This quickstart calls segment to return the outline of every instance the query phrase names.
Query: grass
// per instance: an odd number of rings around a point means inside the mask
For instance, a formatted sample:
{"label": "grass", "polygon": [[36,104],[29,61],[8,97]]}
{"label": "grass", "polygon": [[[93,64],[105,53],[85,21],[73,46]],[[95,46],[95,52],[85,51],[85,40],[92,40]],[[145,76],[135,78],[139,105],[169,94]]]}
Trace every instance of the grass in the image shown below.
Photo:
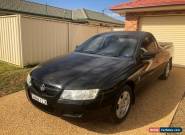
{"label": "grass", "polygon": [[0,97],[5,96],[5,95],[13,93],[24,89],[24,82],[26,81],[26,77],[28,73],[31,69],[32,68],[20,68],[13,65],[1,62],[0,63]]}

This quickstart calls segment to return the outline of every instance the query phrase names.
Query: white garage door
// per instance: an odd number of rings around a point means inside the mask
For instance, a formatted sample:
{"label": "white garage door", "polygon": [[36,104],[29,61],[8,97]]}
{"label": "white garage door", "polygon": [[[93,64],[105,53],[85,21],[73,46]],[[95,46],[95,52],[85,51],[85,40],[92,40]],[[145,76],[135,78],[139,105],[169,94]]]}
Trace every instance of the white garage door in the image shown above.
{"label": "white garage door", "polygon": [[140,30],[149,32],[153,33],[156,38],[158,42],[172,42],[174,46],[175,51],[174,52],[174,64],[179,65],[185,66],[185,16],[165,16],[161,17],[142,17],[140,21]]}

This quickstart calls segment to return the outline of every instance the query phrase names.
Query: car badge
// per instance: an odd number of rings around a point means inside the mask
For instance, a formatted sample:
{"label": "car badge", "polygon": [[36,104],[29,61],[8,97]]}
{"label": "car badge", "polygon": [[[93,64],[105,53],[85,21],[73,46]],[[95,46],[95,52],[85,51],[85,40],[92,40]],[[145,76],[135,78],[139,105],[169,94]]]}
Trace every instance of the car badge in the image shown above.
{"label": "car badge", "polygon": [[43,93],[46,89],[44,88],[46,88],[44,84],[42,84],[40,88],[40,89]]}

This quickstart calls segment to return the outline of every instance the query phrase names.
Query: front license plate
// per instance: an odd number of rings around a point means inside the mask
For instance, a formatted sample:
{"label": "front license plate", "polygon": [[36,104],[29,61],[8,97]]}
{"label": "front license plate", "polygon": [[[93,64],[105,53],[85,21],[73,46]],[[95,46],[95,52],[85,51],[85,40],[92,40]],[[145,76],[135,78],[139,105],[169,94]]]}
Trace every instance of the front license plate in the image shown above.
{"label": "front license plate", "polygon": [[40,97],[34,94],[31,94],[32,99],[44,105],[47,105],[47,100]]}

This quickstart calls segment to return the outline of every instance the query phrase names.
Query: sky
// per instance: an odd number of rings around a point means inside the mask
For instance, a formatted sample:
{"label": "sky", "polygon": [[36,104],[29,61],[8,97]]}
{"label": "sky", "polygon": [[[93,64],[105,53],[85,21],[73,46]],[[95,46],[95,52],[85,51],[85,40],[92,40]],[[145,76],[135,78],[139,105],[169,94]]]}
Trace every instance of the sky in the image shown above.
{"label": "sky", "polygon": [[123,20],[124,18],[125,17],[120,17],[119,15],[114,13],[109,10],[110,7],[114,5],[119,4],[123,2],[127,2],[129,0],[29,0],[32,1],[44,4],[52,5],[52,6],[64,8],[69,9],[75,9],[84,8],[97,11],[101,12],[105,11],[103,12],[111,16],[120,20]]}

